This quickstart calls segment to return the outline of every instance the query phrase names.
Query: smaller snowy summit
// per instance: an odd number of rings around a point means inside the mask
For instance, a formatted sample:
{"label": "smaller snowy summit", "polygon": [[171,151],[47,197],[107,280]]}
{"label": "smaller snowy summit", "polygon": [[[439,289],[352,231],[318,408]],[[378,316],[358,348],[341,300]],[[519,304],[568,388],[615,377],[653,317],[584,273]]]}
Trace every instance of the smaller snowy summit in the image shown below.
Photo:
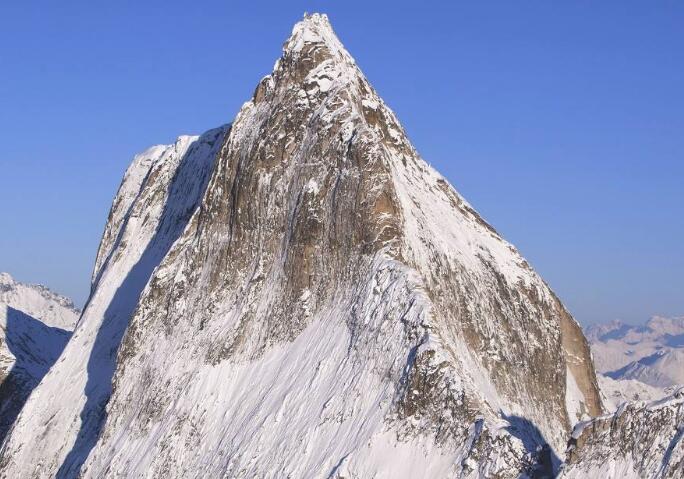
{"label": "smaller snowy summit", "polygon": [[71,300],[63,296],[53,292],[43,285],[22,283],[17,281],[9,274],[5,272],[0,272],[0,305],[14,308],[39,320],[46,325],[67,330],[73,330],[81,312],[76,308]]}
{"label": "smaller snowy summit", "polygon": [[80,313],[69,299],[55,293],[43,286],[26,284],[16,281],[7,273],[0,273],[0,443],[2,441],[14,422],[30,394],[58,358],[69,339],[79,317]]}

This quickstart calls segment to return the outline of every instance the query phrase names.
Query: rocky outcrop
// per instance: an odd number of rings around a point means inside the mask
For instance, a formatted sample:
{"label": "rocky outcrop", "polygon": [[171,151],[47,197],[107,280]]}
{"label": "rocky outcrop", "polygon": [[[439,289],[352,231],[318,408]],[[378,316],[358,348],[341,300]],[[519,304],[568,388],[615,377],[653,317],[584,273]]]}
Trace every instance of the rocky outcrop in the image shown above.
{"label": "rocky outcrop", "polygon": [[635,479],[659,479],[684,477],[684,388],[680,388],[673,395],[657,401],[625,403],[613,414],[597,418],[580,424],[575,427],[567,454],[567,461],[562,470],[560,477],[564,479],[596,477]]}
{"label": "rocky outcrop", "polygon": [[[312,14],[296,25],[272,74],[263,78],[230,127],[175,146],[148,151],[135,159],[115,200],[96,261],[91,299],[63,359],[32,395],[2,451],[1,471],[8,476],[111,477],[517,477],[553,471],[571,426],[578,418],[601,413],[601,404],[588,346],[577,324],[538,275],[413,148],[393,113],[380,99],[332,31],[326,16]],[[48,404],[57,390],[61,390],[64,404]]]}

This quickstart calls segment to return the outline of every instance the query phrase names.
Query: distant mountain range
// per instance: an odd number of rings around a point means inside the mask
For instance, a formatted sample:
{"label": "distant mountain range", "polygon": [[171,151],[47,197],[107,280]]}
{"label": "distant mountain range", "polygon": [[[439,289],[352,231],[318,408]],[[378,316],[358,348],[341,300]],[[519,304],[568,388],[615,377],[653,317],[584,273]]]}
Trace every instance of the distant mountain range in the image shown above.
{"label": "distant mountain range", "polygon": [[654,317],[642,325],[631,325],[618,321],[590,326],[585,330],[586,336],[590,343],[593,359],[598,375],[599,384],[605,399],[604,403],[609,409],[627,400],[642,400],[657,399],[673,391],[676,386],[684,384],[684,317]]}

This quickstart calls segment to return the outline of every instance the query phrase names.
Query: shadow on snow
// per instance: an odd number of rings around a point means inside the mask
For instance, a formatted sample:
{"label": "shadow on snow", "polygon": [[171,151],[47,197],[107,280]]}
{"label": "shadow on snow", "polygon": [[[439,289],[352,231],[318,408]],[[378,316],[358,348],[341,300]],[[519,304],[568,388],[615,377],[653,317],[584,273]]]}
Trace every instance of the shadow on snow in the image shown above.
{"label": "shadow on snow", "polygon": [[528,419],[524,417],[514,415],[506,416],[502,411],[501,416],[511,425],[505,428],[511,435],[521,440],[526,450],[531,456],[533,461],[533,465],[530,471],[530,477],[533,479],[548,479],[556,477],[561,461],[545,439],[543,435],[536,425]]}

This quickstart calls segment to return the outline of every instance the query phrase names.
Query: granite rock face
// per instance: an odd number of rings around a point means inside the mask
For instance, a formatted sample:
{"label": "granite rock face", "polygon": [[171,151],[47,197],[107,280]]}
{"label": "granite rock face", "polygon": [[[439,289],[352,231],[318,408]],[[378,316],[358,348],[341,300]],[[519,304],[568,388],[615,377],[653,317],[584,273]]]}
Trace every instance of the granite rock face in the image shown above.
{"label": "granite rock face", "polygon": [[[519,254],[416,152],[391,110],[383,103],[333,32],[325,15],[313,14],[297,24],[271,74],[263,78],[230,126],[165,147],[156,147],[136,157],[115,200],[96,261],[91,299],[62,360],[33,394],[3,448],[0,469],[7,477],[365,477],[519,477],[549,474],[557,467],[573,423],[603,412],[588,345],[580,329],[551,290]],[[64,403],[49,403],[59,390]]]}

